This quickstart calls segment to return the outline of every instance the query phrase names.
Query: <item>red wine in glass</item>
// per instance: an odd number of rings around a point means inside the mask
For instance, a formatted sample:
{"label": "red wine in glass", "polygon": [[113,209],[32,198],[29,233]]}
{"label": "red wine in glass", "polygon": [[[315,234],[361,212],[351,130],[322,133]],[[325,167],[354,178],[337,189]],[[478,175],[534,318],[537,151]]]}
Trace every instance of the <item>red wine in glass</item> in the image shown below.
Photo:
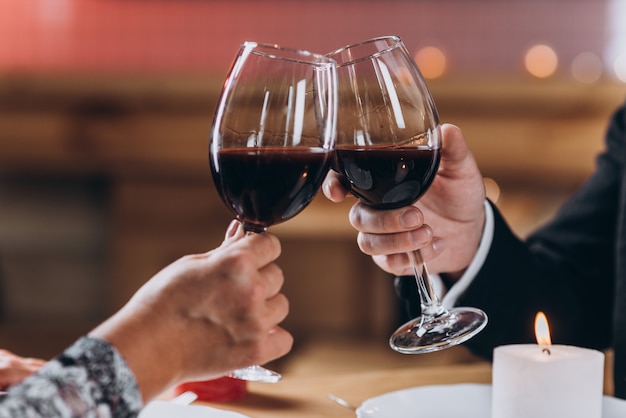
{"label": "red wine in glass", "polygon": [[223,200],[243,224],[245,230],[253,232],[263,232],[270,226],[287,220],[299,213],[310,203],[319,189],[328,169],[333,156],[332,151],[321,148],[284,148],[269,147],[265,148],[228,148],[219,150],[215,157],[211,159],[211,169],[216,187]]}
{"label": "red wine in glass", "polygon": [[[209,142],[209,160],[215,186],[223,201],[242,223],[247,234],[262,233],[270,226],[287,220],[301,212],[312,200],[319,189],[333,157],[336,135],[337,97],[336,62],[330,58],[303,50],[285,48],[275,45],[244,42],[228,74],[217,105]],[[232,371],[229,376],[251,381],[276,382],[281,378],[280,374],[257,365]]]}
{"label": "red wine in glass", "polygon": [[[423,195],[435,179],[440,160],[441,132],[438,113],[433,99],[417,66],[399,37],[387,36],[368,40],[341,48],[328,54],[337,62],[339,79],[336,158],[333,168],[339,172],[342,184],[364,203],[377,209],[388,210],[411,205]],[[420,250],[407,252],[411,262],[421,303],[421,315],[398,328],[390,337],[389,344],[395,351],[408,354],[432,352],[464,342],[482,330],[487,322],[487,317],[481,310],[469,307],[454,307],[448,310],[441,303],[436,295]]]}
{"label": "red wine in glass", "polygon": [[350,185],[351,192],[365,203],[378,209],[393,209],[409,205],[418,200],[428,188],[435,176],[440,158],[440,149],[408,147],[374,147],[364,148],[356,146],[339,148],[336,152],[339,169],[344,173]]}
{"label": "red wine in glass", "polygon": [[[421,147],[392,147],[376,146],[372,147],[342,146],[336,150],[336,165],[352,193],[369,206],[383,210],[404,207],[417,201],[426,191],[435,178],[440,159],[440,149]],[[417,282],[422,298],[422,315],[399,328],[391,338],[392,347],[397,351],[407,354],[436,351],[456,344],[476,332],[476,317],[482,318],[482,313],[472,308],[454,308],[448,312],[435,297],[426,268],[419,251],[409,253],[415,270],[421,265],[421,271],[414,271],[424,279]]]}

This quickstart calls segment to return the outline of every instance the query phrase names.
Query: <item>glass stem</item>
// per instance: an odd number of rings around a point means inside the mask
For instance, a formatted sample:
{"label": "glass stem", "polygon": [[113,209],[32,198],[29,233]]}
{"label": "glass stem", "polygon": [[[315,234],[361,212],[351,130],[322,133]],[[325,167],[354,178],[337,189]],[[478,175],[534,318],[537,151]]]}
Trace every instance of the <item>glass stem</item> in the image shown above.
{"label": "glass stem", "polygon": [[413,268],[420,300],[422,316],[438,316],[445,312],[445,309],[437,296],[430,278],[420,250],[416,250],[408,253]]}
{"label": "glass stem", "polygon": [[251,235],[258,234],[266,232],[268,228],[266,227],[261,226],[245,222],[241,223],[243,224],[244,231],[246,235]]}

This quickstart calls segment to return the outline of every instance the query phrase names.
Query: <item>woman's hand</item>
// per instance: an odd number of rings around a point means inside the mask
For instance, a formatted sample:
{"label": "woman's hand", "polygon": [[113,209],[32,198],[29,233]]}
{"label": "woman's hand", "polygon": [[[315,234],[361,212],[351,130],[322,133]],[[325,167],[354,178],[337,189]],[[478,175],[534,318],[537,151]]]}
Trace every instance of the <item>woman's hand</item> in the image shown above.
{"label": "woman's hand", "polygon": [[255,364],[262,364],[286,354],[291,348],[293,340],[290,334],[279,326],[288,314],[288,302],[284,294],[280,293],[284,278],[281,270],[274,262],[281,252],[279,240],[270,233],[243,236],[238,228],[230,228],[225,241],[220,247],[206,253],[186,256],[166,267],[143,286],[123,309],[91,334],[110,341],[124,356],[137,377],[144,400],[148,400],[167,387],[186,380],[203,380],[224,374],[232,370]]}
{"label": "woman's hand", "polygon": [[5,390],[10,386],[21,382],[22,380],[35,372],[45,364],[44,360],[36,358],[29,358],[21,357],[7,350],[0,349],[0,389]]}

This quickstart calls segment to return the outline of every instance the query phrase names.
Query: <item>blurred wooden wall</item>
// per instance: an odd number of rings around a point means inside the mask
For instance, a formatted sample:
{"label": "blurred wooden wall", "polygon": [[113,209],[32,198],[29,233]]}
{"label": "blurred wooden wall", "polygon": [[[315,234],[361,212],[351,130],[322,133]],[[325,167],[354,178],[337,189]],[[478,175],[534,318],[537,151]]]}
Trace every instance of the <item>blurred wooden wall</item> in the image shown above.
{"label": "blurred wooden wall", "polygon": [[[51,356],[121,306],[142,283],[171,261],[187,253],[205,251],[219,244],[232,215],[226,211],[212,184],[207,159],[208,135],[221,80],[166,77],[5,77],[0,80],[0,194],[8,184],[18,184],[45,197],[33,202],[25,200],[24,194],[5,192],[2,205],[27,201],[29,210],[6,211],[5,225],[35,225],[44,218],[55,224],[54,231],[36,226],[29,234],[0,234],[2,317],[0,321],[0,345],[27,355]],[[485,176],[493,179],[500,187],[498,203],[521,235],[548,216],[592,172],[595,156],[603,147],[603,135],[609,116],[624,98],[623,86],[605,82],[584,87],[561,82],[462,81],[430,83],[443,121],[461,126]],[[291,301],[291,313],[285,324],[299,342],[343,338],[384,341],[395,324],[396,309],[391,279],[358,250],[347,216],[351,201],[336,206],[320,196],[299,216],[273,229],[284,245],[279,262],[286,275],[285,290]],[[26,269],[45,258],[71,267],[51,269]],[[24,250],[16,260],[7,260],[17,239]],[[36,310],[19,307],[19,300],[27,300]],[[82,234],[70,226],[85,221]],[[68,188],[76,191],[73,197],[62,198]],[[5,266],[18,265],[11,276]],[[39,245],[47,230],[47,246]]]}

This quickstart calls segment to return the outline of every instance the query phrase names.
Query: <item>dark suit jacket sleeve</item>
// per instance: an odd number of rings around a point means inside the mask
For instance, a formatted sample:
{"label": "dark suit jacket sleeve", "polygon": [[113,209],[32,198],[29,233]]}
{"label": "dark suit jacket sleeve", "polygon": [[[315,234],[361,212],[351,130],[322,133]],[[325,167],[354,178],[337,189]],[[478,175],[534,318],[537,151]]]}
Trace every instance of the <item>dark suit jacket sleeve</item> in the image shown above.
{"label": "dark suit jacket sleeve", "polygon": [[[466,345],[478,354],[490,359],[494,346],[511,343],[534,342],[534,317],[539,310],[547,314],[553,343],[572,344],[604,349],[611,344],[617,253],[624,252],[626,248],[620,249],[619,236],[626,236],[625,204],[624,163],[626,156],[626,110],[622,107],[614,115],[606,135],[606,150],[598,156],[596,170],[574,196],[562,206],[552,221],[524,240],[516,237],[494,206],[495,229],[491,249],[481,270],[465,293],[458,301],[459,306],[475,306],[483,309],[489,317],[489,325]],[[413,279],[402,277],[396,279],[396,289],[413,316],[420,307],[414,303],[417,297]],[[563,158],[567,158],[567,149],[563,149]]]}
{"label": "dark suit jacket sleeve", "polygon": [[[508,343],[534,342],[534,317],[537,311],[545,311],[550,325],[553,343],[573,344],[603,349],[610,345],[616,270],[617,238],[623,225],[623,200],[626,195],[624,188],[624,164],[626,148],[625,111],[623,107],[615,113],[606,136],[606,149],[597,159],[597,169],[578,192],[559,210],[553,220],[524,241],[515,236],[495,207],[495,227],[493,243],[485,264],[468,290],[459,301],[459,305],[477,306],[485,310],[491,320],[485,330],[467,345],[477,353],[490,358],[494,346]],[[562,153],[567,159],[567,149]]]}

